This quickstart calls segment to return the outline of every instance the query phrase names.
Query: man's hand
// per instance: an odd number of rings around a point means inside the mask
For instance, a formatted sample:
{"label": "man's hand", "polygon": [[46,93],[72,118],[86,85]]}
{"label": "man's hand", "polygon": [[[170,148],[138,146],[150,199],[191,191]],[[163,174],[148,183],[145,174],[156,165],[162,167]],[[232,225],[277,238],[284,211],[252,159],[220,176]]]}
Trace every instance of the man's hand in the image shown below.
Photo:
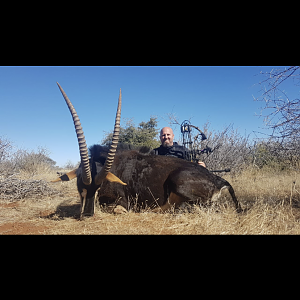
{"label": "man's hand", "polygon": [[198,161],[198,164],[206,168],[206,166],[204,162],[200,161]]}

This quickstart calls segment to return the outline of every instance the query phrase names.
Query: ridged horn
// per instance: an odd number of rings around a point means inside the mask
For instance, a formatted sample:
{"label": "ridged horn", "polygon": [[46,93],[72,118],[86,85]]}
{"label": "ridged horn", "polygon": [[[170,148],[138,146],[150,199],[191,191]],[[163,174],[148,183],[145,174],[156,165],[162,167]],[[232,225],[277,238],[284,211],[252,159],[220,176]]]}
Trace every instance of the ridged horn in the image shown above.
{"label": "ridged horn", "polygon": [[78,116],[74,107],[64,91],[57,81],[57,84],[66,102],[72,116],[78,141],[81,160],[82,172],[82,180],[85,185],[90,185],[92,181],[91,173],[90,169],[88,151],[87,145],[85,139],[84,133]]}
{"label": "ridged horn", "polygon": [[122,97],[121,92],[121,87],[120,89],[117,111],[116,115],[114,128],[112,142],[109,149],[107,158],[101,172],[96,175],[95,181],[96,185],[102,184],[101,183],[106,176],[110,170],[112,166],[116,152],[119,138],[120,128],[121,108]]}

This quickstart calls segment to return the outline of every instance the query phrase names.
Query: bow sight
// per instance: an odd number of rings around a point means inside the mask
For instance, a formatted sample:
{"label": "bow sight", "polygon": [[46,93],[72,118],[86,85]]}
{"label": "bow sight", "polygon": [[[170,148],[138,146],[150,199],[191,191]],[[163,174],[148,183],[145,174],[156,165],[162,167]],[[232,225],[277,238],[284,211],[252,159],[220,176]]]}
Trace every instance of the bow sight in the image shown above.
{"label": "bow sight", "polygon": [[200,132],[194,137],[194,142],[196,141],[199,135],[201,135],[201,141],[203,141],[207,139],[207,138],[203,132],[197,127],[191,124],[190,121],[187,120],[183,121],[181,125],[182,141],[183,146],[187,148],[190,152],[190,155],[186,159],[193,161],[197,161],[200,160],[195,157],[203,153],[207,153],[213,152],[211,148],[207,146],[203,149],[202,150],[196,149],[193,146],[192,138],[191,134],[192,128],[194,128]]}
{"label": "bow sight", "polygon": [[183,142],[184,146],[186,144],[192,145],[191,136],[191,132],[192,128],[193,128],[197,129],[200,133],[194,138],[195,140],[197,139],[199,134],[201,135],[201,141],[206,140],[207,138],[203,132],[197,127],[193,125],[191,125],[190,121],[186,120],[182,122],[181,127],[181,132],[183,136]]}

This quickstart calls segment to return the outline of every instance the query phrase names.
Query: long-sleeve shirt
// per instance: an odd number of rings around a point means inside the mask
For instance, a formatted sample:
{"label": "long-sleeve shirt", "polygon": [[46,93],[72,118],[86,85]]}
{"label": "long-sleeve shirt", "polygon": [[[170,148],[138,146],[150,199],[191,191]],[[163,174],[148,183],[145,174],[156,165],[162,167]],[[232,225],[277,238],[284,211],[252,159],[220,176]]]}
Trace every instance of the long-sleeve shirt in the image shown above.
{"label": "long-sleeve shirt", "polygon": [[155,155],[159,155],[174,156],[183,159],[190,160],[190,152],[186,147],[178,145],[175,141],[173,144],[173,146],[168,147],[164,147],[161,145],[160,147],[153,149]]}

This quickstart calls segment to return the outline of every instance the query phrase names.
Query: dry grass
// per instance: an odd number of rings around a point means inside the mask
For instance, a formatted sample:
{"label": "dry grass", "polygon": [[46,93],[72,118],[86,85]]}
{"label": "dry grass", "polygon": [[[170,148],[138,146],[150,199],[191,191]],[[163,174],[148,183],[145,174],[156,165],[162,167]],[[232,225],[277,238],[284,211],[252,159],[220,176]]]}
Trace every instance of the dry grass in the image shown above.
{"label": "dry grass", "polygon": [[[169,213],[153,213],[146,210],[139,213],[131,212],[120,215],[109,214],[102,209],[97,209],[95,216],[82,221],[78,221],[79,201],[76,186],[76,180],[62,183],[49,183],[49,186],[63,192],[63,196],[56,195],[38,198],[26,198],[19,201],[11,202],[0,198],[0,234],[179,234],[300,234],[300,173],[283,173],[279,174],[259,171],[251,169],[246,171],[239,176],[235,177],[228,175],[226,179],[232,184],[241,203],[243,208],[247,208],[246,212],[240,215],[235,212],[228,193],[224,193],[219,202],[207,207],[192,206],[188,210],[183,208]],[[36,179],[49,181],[57,176],[54,172],[34,177]]]}

